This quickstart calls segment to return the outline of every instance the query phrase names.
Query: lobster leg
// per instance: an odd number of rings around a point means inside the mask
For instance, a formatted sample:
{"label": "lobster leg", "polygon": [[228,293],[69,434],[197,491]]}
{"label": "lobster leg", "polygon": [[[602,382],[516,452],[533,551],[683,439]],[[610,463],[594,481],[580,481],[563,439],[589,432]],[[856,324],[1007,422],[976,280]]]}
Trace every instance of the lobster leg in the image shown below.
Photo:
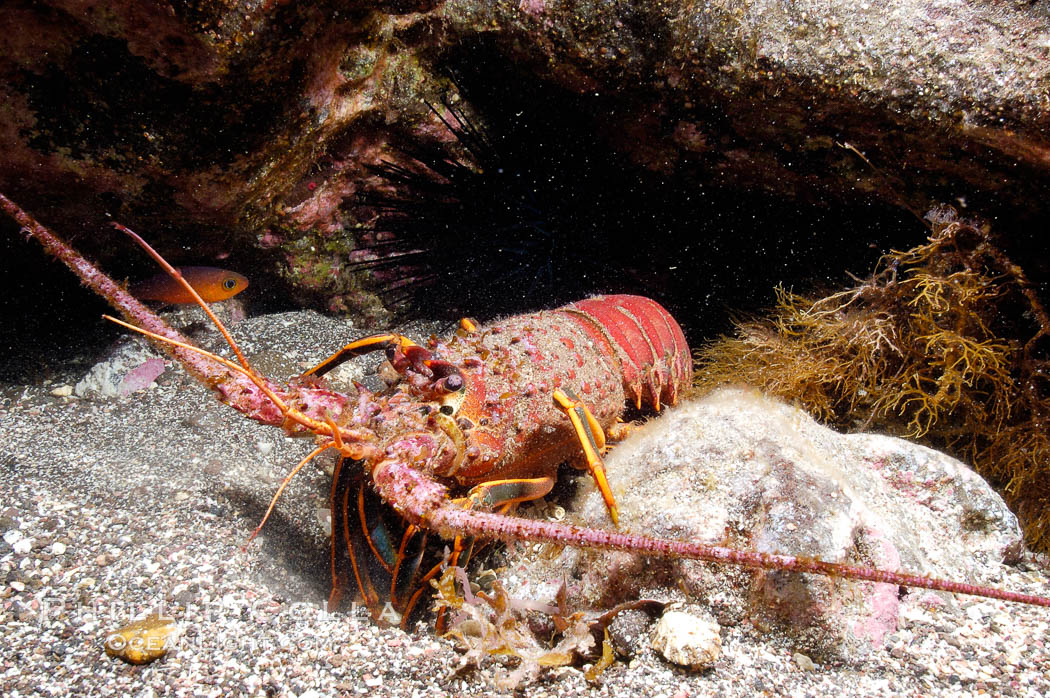
{"label": "lobster leg", "polygon": [[427,582],[441,572],[442,560],[427,543],[428,532],[409,524],[391,510],[372,490],[363,471],[348,459],[340,459],[333,475],[331,504],[332,510],[332,535],[331,558],[332,589],[328,604],[329,609],[337,609],[346,593],[356,594],[370,611],[375,621],[406,626],[418,601],[428,586]]}
{"label": "lobster leg", "polygon": [[571,391],[556,389],[553,393],[554,400],[560,408],[564,410],[571,422],[582,447],[587,467],[600,491],[614,525],[618,525],[618,510],[606,476],[604,465],[599,452],[605,445],[604,433],[600,425],[583,402]]}
{"label": "lobster leg", "polygon": [[362,338],[346,345],[333,354],[302,374],[301,377],[318,376],[325,374],[343,363],[358,356],[375,351],[383,350],[395,343],[403,351],[412,346],[418,346],[410,339],[402,335],[394,333],[385,333]]}
{"label": "lobster leg", "polygon": [[483,483],[474,487],[465,498],[452,501],[463,504],[465,508],[470,509],[480,505],[483,509],[490,510],[503,506],[538,499],[549,493],[555,484],[555,477],[540,477],[541,478],[495,480]]}
{"label": "lobster leg", "polygon": [[[490,510],[499,509],[500,515],[505,514],[516,504],[541,498],[550,492],[557,480],[552,476],[537,478],[508,479],[486,482],[473,487],[466,498],[453,500],[453,504],[461,505],[464,510],[471,510],[478,506]],[[454,540],[447,566],[465,565],[472,555],[473,540],[471,536],[469,546],[464,547],[464,536],[457,535]],[[439,627],[443,627],[444,619],[438,618]],[[464,562],[460,562],[460,556],[464,556]],[[427,575],[427,581],[433,575]]]}
{"label": "lobster leg", "polygon": [[357,468],[344,468],[345,459],[339,458],[333,476],[331,496],[332,537],[331,556],[332,588],[328,603],[330,609],[338,607],[345,589],[349,588],[350,584],[346,574],[347,567],[352,571],[356,585],[365,603],[371,605],[378,602],[378,595],[362,560],[358,560],[355,550],[361,549],[359,543],[354,534],[357,528],[351,525],[349,513],[351,495],[360,484],[363,474]]}
{"label": "lobster leg", "polygon": [[[480,507],[484,510],[494,510],[498,508],[501,514],[506,512],[517,503],[538,499],[549,493],[555,484],[555,477],[550,476],[538,478],[494,480],[480,484],[471,489],[466,497],[453,500],[453,504],[461,506],[465,511]],[[454,540],[453,548],[449,564],[453,566],[459,564],[459,556],[464,551],[463,536],[457,535]]]}
{"label": "lobster leg", "polygon": [[[392,537],[388,526],[374,510],[375,503],[366,501],[367,495],[373,497],[360,472],[342,470],[340,465],[333,482],[333,525],[333,592],[329,605],[334,608],[349,580],[345,570],[351,570],[361,597],[372,610],[373,616],[377,621],[393,622],[390,612],[382,607],[376,576],[385,573],[390,576],[388,596],[392,610],[398,615],[401,627],[406,627],[418,602],[429,587],[428,583],[447,566],[463,565],[473,555],[473,537],[455,536],[445,560],[437,560],[425,574],[420,574],[424,554],[427,549],[425,541],[417,539],[417,534],[427,534],[412,524],[406,526],[396,553],[392,547]],[[472,489],[468,496],[451,502],[467,511],[475,508],[498,509],[503,514],[516,503],[541,498],[551,490],[555,482],[553,477],[526,479],[511,479],[484,483]],[[353,522],[350,512],[354,505],[355,491],[358,522]],[[443,618],[438,618],[438,628],[443,626]],[[410,542],[415,552],[409,552]]]}

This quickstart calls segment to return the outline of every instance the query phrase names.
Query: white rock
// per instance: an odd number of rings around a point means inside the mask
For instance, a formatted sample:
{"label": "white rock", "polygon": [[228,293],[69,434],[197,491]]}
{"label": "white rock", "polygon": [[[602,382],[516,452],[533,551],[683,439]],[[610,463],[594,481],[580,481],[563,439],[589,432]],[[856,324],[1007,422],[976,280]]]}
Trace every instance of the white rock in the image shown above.
{"label": "white rock", "polygon": [[121,392],[125,378],[148,361],[157,359],[157,354],[147,344],[129,340],[122,344],[106,360],[94,365],[76,385],[72,391],[79,397],[104,398],[114,398],[126,396],[127,391]]}
{"label": "white rock", "polygon": [[713,665],[721,654],[721,643],[718,623],[709,617],[702,617],[681,611],[673,610],[664,613],[654,630],[651,643],[654,650],[671,662],[698,671],[703,670]]}
{"label": "white rock", "polygon": [[[687,540],[850,563],[977,582],[995,582],[1001,564],[1023,548],[1018,522],[999,496],[963,463],[928,448],[883,435],[841,434],[821,426],[800,410],[750,390],[726,389],[666,411],[616,446],[606,458],[606,470],[620,510],[620,529],[668,539]],[[704,605],[721,621],[752,622],[787,636],[797,650],[822,662],[847,658],[877,649],[897,627],[901,611],[932,595],[914,594],[903,603],[896,585],[845,581],[816,575],[753,571],[690,560],[656,559],[624,552],[583,551],[568,546],[555,556],[531,554],[529,546],[515,546],[507,563],[516,578],[504,580],[510,596],[552,603],[537,593],[540,584],[569,577],[580,581],[569,588],[568,607],[585,610],[646,597]],[[566,518],[573,524],[610,529],[606,503],[585,478]]]}
{"label": "white rock", "polygon": [[33,540],[30,538],[21,538],[12,545],[15,552],[21,555],[27,554],[31,551]]}
{"label": "white rock", "polygon": [[331,537],[332,533],[332,529],[331,508],[316,508],[315,513],[317,520],[321,526],[326,537]]}
{"label": "white rock", "polygon": [[817,668],[811,658],[806,655],[797,652],[793,654],[793,658],[797,666],[804,671],[813,671]]}

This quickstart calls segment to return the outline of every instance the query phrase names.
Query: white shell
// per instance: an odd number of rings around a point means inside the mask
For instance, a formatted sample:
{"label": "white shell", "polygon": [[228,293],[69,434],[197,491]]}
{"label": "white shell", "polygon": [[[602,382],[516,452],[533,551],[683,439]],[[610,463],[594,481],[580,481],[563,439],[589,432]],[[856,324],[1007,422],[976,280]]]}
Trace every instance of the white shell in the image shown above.
{"label": "white shell", "polygon": [[721,652],[721,643],[718,623],[709,617],[702,617],[681,611],[672,610],[664,613],[654,629],[651,643],[653,648],[669,661],[699,671],[708,668],[716,662]]}

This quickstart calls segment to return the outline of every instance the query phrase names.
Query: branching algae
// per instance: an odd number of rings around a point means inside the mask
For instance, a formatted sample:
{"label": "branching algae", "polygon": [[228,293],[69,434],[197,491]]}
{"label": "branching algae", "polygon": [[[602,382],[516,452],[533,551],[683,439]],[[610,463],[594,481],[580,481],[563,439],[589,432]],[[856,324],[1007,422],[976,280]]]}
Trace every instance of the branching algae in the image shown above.
{"label": "branching algae", "polygon": [[721,339],[701,350],[697,382],[702,392],[726,383],[747,383],[802,406],[817,417],[841,428],[880,429],[915,439],[923,439],[974,464],[979,472],[999,487],[1022,522],[1030,546],[1050,551],[1050,359],[1050,318],[1023,271],[997,247],[987,225],[961,218],[946,206],[927,214],[932,230],[927,244],[882,256],[872,276],[848,290],[815,300],[777,288],[777,306],[767,320],[739,323],[734,337]]}

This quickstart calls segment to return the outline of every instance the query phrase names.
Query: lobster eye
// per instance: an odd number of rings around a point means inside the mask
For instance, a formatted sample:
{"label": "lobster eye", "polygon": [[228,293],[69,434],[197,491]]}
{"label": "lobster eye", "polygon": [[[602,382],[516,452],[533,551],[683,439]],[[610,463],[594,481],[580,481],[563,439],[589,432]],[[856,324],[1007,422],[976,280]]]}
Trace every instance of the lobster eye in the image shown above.
{"label": "lobster eye", "polygon": [[228,278],[224,280],[222,285],[224,289],[228,291],[234,289],[237,284],[236,279],[232,278]]}
{"label": "lobster eye", "polygon": [[440,412],[445,415],[452,415],[455,410],[451,405],[442,405],[439,409]]}
{"label": "lobster eye", "polygon": [[448,375],[444,380],[445,386],[450,392],[454,392],[462,388],[464,383],[463,378],[459,373]]}

